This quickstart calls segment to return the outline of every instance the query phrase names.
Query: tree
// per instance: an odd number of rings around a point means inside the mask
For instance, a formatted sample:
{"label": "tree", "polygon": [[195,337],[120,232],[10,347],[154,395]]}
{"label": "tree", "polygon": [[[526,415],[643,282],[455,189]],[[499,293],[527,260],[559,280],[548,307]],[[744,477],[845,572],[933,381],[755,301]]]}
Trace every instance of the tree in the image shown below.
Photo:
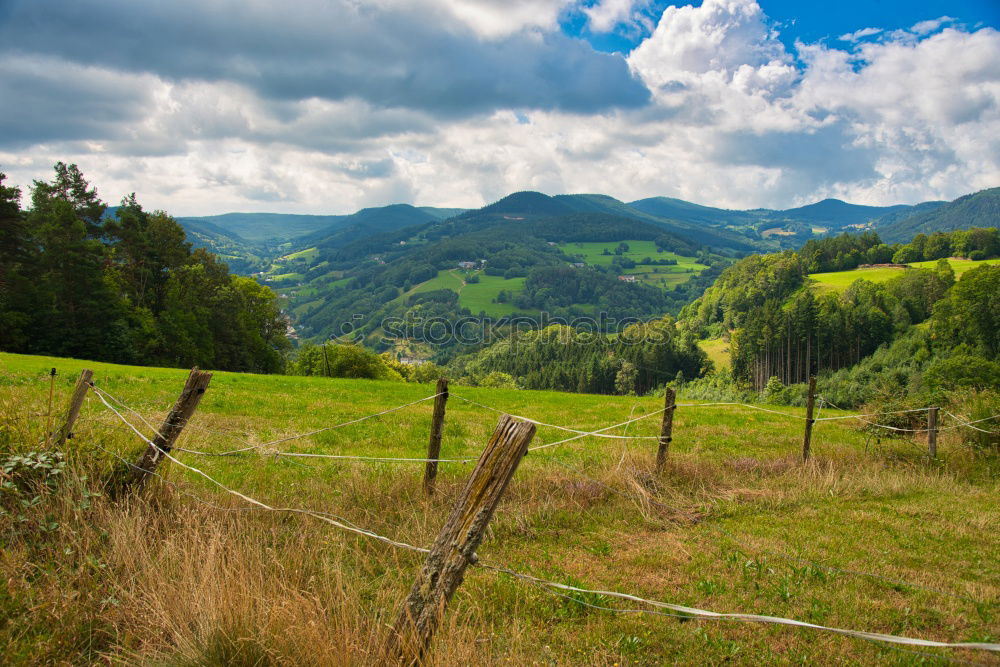
{"label": "tree", "polygon": [[1000,352],[1000,266],[982,265],[965,273],[942,300],[935,304],[931,321],[931,330],[936,343],[951,346],[966,344],[988,358],[995,358]]}
{"label": "tree", "polygon": [[34,257],[30,250],[30,242],[20,204],[21,192],[19,188],[4,186],[6,175],[0,172],[0,349],[23,349],[26,335],[25,327],[29,320],[28,307],[33,301],[30,296],[32,282],[29,275],[30,265]]}

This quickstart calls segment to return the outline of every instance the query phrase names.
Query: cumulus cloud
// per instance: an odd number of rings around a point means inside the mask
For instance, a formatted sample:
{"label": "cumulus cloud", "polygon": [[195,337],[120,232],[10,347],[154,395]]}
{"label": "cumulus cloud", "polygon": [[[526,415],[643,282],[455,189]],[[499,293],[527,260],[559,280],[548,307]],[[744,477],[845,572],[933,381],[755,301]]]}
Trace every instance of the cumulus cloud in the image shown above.
{"label": "cumulus cloud", "polygon": [[785,47],[760,7],[751,0],[704,0],[699,7],[669,7],[628,59],[601,54],[557,31],[558,19],[571,8],[586,12],[592,30],[623,25],[644,2],[607,0],[582,6],[559,0],[520,0],[503,7],[489,0],[397,0],[306,2],[293,12],[273,10],[272,3],[224,1],[140,5],[118,0],[67,2],[54,17],[51,3],[5,2],[0,27],[0,167],[21,185],[45,176],[55,160],[76,160],[109,200],[134,190],[144,204],[185,215],[244,210],[341,213],[399,201],[428,205],[475,206],[524,188],[558,192],[603,192],[627,200],[660,194],[729,207],[787,207],[830,196],[877,205],[952,197],[1000,183],[1000,37],[991,27],[970,31],[942,18],[890,33],[859,29],[837,47],[824,43]]}

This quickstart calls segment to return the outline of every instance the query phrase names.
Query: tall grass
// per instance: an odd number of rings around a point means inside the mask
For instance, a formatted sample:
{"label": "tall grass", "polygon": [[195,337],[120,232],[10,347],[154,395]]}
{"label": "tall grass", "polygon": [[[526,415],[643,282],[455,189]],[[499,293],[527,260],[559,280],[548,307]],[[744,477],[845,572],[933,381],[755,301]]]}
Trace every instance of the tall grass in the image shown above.
{"label": "tall grass", "polygon": [[[625,592],[714,610],[765,613],[831,625],[946,640],[997,640],[1000,596],[998,480],[993,458],[966,446],[956,431],[941,433],[942,461],[926,462],[922,443],[890,439],[877,444],[847,422],[820,422],[814,433],[815,462],[800,464],[801,422],[760,412],[678,409],[670,461],[663,476],[652,475],[656,441],[583,440],[530,454],[523,462],[481,547],[481,558],[556,581]],[[92,400],[66,453],[67,465],[56,484],[21,488],[6,498],[0,522],[0,652],[9,663],[247,664],[371,664],[423,558],[300,516],[255,510],[169,463],[144,495],[113,503],[104,492],[104,482],[118,464],[109,451],[131,459],[143,445]],[[594,608],[618,604],[595,595],[560,597],[502,575],[471,567],[435,639],[430,664],[661,664],[667,662],[940,662],[867,642],[782,628],[617,614]],[[215,477],[270,504],[329,512],[381,534],[424,547],[432,542],[470,468],[443,465],[435,497],[422,496],[420,466],[310,461],[308,467],[271,456],[209,458],[178,454]],[[432,394],[429,386],[218,374],[181,445],[217,450],[234,447],[234,435],[260,442]],[[596,428],[657,407],[655,399],[461,389],[472,399],[556,423]],[[430,406],[423,405],[284,446],[309,451],[421,455],[426,445]],[[52,360],[0,356],[12,366],[0,378],[0,457],[39,450],[45,419],[23,417],[45,410],[44,383],[31,380]],[[100,384],[152,418],[161,417],[183,382],[184,372],[108,366],[97,373]],[[444,455],[476,455],[497,416],[451,398],[443,447]],[[656,435],[656,419],[630,426],[632,435]],[[63,373],[58,395],[65,399],[77,364]],[[982,662],[983,653],[937,653]],[[541,428],[537,441],[552,441],[562,434]]]}

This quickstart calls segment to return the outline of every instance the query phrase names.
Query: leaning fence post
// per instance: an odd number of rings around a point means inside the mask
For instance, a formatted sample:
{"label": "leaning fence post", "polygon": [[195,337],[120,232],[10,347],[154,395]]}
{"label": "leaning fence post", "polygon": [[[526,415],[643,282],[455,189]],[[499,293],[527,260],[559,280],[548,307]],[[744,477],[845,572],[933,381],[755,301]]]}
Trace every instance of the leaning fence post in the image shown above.
{"label": "leaning fence post", "polygon": [[468,565],[477,561],[476,550],[482,541],[488,524],[509,482],[526,452],[535,431],[534,424],[517,420],[505,414],[501,418],[469,479],[432,547],[424,564],[400,610],[387,642],[381,663],[411,665],[419,662],[426,652],[447,605],[463,578]]}
{"label": "leaning fence post", "polygon": [[438,465],[437,459],[440,458],[440,449],[444,424],[446,402],[448,398],[448,378],[439,378],[437,382],[431,427],[429,439],[428,452],[423,485],[425,493],[429,496],[433,494]]}
{"label": "leaning fence post", "polygon": [[937,458],[937,444],[938,426],[937,428],[938,407],[930,407],[928,410],[928,416],[927,420],[928,426],[928,454],[931,459]]}
{"label": "leaning fence post", "polygon": [[78,417],[80,412],[93,375],[93,370],[85,369],[81,373],[74,389],[64,421],[55,434],[55,446],[59,447],[63,445],[65,441],[73,436],[72,430]]}
{"label": "leaning fence post", "polygon": [[672,440],[672,429],[673,417],[676,407],[675,400],[676,394],[674,389],[667,387],[665,391],[664,411],[663,413],[656,464],[656,473],[661,473],[665,465],[669,447]]}
{"label": "leaning fence post", "polygon": [[814,412],[816,388],[816,377],[812,375],[809,379],[805,429],[803,444],[803,460],[806,461],[810,458],[811,438],[813,425],[815,421],[813,417]]}
{"label": "leaning fence post", "polygon": [[125,485],[129,487],[133,486],[141,488],[155,470],[165,452],[169,452],[180,435],[184,427],[195,411],[212,377],[211,373],[200,371],[196,367],[191,370],[184,387],[174,406],[155,435],[152,442],[139,459]]}

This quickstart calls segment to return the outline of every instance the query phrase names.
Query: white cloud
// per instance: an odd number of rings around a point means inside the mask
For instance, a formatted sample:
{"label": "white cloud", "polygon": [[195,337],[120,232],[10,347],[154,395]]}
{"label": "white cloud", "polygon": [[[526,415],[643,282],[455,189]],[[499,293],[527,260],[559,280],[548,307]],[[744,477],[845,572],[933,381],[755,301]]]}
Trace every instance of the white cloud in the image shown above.
{"label": "white cloud", "polygon": [[937,30],[943,25],[948,23],[952,23],[956,20],[947,16],[943,16],[936,19],[922,21],[917,23],[910,28],[910,31],[918,35],[923,35],[928,34]]}
{"label": "white cloud", "polygon": [[500,2],[493,0],[381,0],[381,4],[403,7],[421,4],[430,7],[444,9],[470,27],[480,36],[492,39],[507,36],[525,29],[552,30],[556,28],[560,13],[568,6],[573,4],[572,0],[507,0]]}
{"label": "white cloud", "polygon": [[854,32],[845,34],[838,37],[839,41],[856,42],[866,37],[874,36],[883,32],[881,28],[868,27],[868,28],[861,29]]}
{"label": "white cloud", "polygon": [[[654,93],[649,105],[568,110],[557,105],[532,108],[509,102],[477,114],[441,115],[433,104],[382,104],[354,94],[334,99],[315,94],[274,95],[239,78],[184,80],[148,73],[124,73],[112,63],[85,66],[54,58],[36,62],[24,55],[0,61],[0,103],[73,85],[77,103],[91,111],[75,126],[73,114],[56,108],[42,126],[33,124],[29,113],[0,115],[1,137],[22,136],[20,143],[0,142],[0,167],[16,184],[47,177],[55,160],[75,161],[110,201],[134,190],[144,205],[187,215],[243,210],[338,213],[399,201],[440,206],[477,206],[516,190],[607,193],[626,200],[662,194],[727,207],[785,207],[834,196],[861,203],[882,204],[949,198],[1000,183],[1000,33],[989,28],[971,32],[940,23],[844,45],[802,44],[786,50],[758,5],[750,0],[705,0],[700,7],[667,7],[651,35],[630,56],[628,66]],[[525,40],[546,40],[565,2],[534,0],[511,5],[511,14],[495,18],[501,5],[483,0],[413,0],[424,4],[429,15],[453,17],[446,30],[474,29],[484,43],[499,44],[511,34]],[[634,2],[604,3],[590,7],[610,23],[634,9]],[[575,81],[580,90],[600,89],[600,79]],[[453,89],[459,102],[471,93],[458,79]],[[381,0],[375,11],[388,11],[391,0]]]}
{"label": "white cloud", "polygon": [[595,32],[604,33],[610,32],[618,26],[634,24],[637,20],[637,10],[649,5],[648,0],[601,0],[593,6],[581,8],[588,20],[589,27]]}

